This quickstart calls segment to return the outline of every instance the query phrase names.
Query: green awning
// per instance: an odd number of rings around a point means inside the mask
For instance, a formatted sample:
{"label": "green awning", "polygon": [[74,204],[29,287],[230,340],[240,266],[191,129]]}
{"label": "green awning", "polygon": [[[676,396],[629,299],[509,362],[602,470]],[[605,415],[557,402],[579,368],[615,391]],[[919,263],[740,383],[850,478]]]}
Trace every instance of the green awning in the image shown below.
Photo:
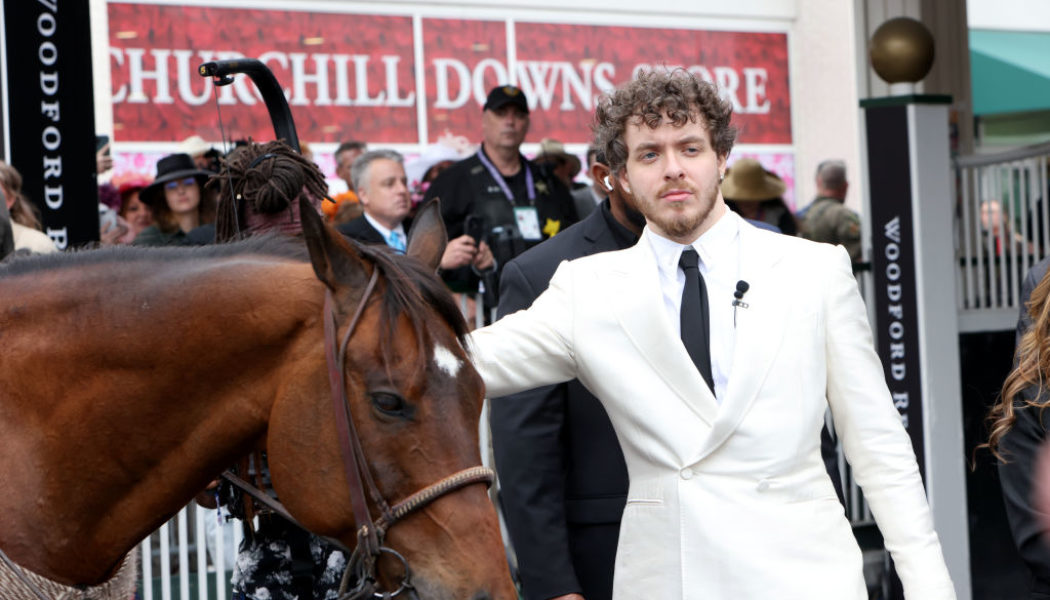
{"label": "green awning", "polygon": [[969,36],[974,115],[979,115],[1050,110],[1050,33],[982,30],[970,29]]}

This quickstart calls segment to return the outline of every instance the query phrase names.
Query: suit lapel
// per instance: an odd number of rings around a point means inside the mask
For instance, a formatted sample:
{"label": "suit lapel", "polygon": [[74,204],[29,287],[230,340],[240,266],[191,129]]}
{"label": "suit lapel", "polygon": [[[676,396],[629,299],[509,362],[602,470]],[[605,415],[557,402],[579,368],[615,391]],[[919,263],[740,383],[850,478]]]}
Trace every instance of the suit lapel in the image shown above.
{"label": "suit lapel", "polygon": [[586,255],[602,252],[619,250],[603,214],[600,205],[578,225],[582,228],[583,237],[588,246],[585,252]]}
{"label": "suit lapel", "polygon": [[737,307],[735,347],[730,378],[716,423],[691,463],[701,460],[719,447],[735,431],[753,403],[781,347],[790,304],[782,295],[785,287],[777,282],[777,275],[773,268],[783,255],[774,233],[764,232],[741,221],[740,228],[741,279],[751,284],[744,299],[749,308]]}
{"label": "suit lapel", "polygon": [[653,368],[691,410],[710,426],[715,422],[718,406],[712,393],[689,357],[665,311],[656,261],[649,244],[643,240],[624,252],[624,259],[612,275],[616,280],[612,283],[617,290],[613,298],[618,302],[617,319],[629,338]]}

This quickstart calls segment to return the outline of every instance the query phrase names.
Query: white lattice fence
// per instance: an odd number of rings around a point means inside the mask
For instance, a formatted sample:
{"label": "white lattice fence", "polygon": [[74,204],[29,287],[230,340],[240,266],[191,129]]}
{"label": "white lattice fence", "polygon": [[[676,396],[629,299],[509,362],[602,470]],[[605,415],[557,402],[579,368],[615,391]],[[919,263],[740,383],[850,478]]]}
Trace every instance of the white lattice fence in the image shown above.
{"label": "white lattice fence", "polygon": [[227,600],[229,582],[235,556],[242,537],[240,523],[235,521],[226,524],[224,516],[221,524],[218,511],[203,508],[193,502],[140,544],[142,574],[140,590],[142,600]]}
{"label": "white lattice fence", "polygon": [[1025,274],[1032,264],[1050,254],[1050,201],[1047,197],[1048,185],[1047,160],[1050,155],[1050,144],[1043,144],[994,155],[963,157],[954,160],[958,203],[956,214],[957,304],[962,331],[1004,330],[1013,329],[1019,310],[1020,287]]}

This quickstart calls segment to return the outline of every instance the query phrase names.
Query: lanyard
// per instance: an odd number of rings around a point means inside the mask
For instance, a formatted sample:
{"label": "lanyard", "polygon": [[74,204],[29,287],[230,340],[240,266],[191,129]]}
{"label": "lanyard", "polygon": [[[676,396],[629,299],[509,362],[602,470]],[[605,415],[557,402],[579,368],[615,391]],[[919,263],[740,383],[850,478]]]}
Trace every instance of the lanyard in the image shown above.
{"label": "lanyard", "polygon": [[[508,201],[515,205],[515,199],[505,180],[501,174],[486,155],[483,149],[479,149],[477,155],[482,164],[486,167],[490,174],[502,190]],[[525,171],[527,193],[530,205],[534,205],[535,195],[534,179],[531,170],[526,162],[522,160],[522,167]]]}

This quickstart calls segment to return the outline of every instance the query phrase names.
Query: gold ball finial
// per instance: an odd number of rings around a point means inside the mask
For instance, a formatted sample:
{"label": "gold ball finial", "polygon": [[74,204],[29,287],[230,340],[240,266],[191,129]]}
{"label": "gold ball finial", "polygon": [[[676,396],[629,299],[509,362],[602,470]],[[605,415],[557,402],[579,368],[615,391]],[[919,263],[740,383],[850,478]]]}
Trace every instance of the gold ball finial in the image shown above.
{"label": "gold ball finial", "polygon": [[878,27],[871,38],[869,52],[872,65],[877,74],[888,83],[915,83],[921,80],[928,74],[935,58],[934,39],[929,30],[919,21],[906,17],[898,17],[887,21]]}

